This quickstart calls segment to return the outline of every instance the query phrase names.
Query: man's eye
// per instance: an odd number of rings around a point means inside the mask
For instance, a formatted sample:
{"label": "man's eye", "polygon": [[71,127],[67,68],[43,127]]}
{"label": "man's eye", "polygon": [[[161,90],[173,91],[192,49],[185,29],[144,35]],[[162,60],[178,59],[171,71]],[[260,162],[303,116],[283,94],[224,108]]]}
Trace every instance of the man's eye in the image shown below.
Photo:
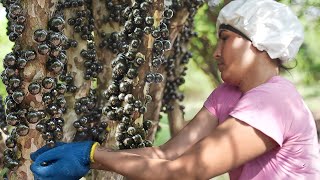
{"label": "man's eye", "polygon": [[222,40],[224,41],[227,40],[228,37],[226,36],[222,36],[221,39]]}

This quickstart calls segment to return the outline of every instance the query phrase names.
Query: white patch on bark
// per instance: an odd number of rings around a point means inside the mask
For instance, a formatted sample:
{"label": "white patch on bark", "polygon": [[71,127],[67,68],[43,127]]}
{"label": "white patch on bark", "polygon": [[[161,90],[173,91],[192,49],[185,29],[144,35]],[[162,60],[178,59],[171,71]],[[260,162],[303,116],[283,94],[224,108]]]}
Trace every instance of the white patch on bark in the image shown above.
{"label": "white patch on bark", "polygon": [[41,8],[44,8],[46,2],[42,0],[37,0],[38,4]]}
{"label": "white patch on bark", "polygon": [[28,9],[28,12],[29,16],[34,17],[36,17],[35,8],[34,7],[34,3],[33,5],[32,3],[31,8]]}
{"label": "white patch on bark", "polygon": [[[64,142],[70,142],[72,141],[74,136],[76,132],[76,130],[73,125],[73,123],[76,119],[77,121],[77,116],[75,112],[73,110],[72,112],[68,112],[63,118],[65,119],[65,125],[63,127],[64,138],[63,139]],[[71,110],[70,108],[69,110]]]}

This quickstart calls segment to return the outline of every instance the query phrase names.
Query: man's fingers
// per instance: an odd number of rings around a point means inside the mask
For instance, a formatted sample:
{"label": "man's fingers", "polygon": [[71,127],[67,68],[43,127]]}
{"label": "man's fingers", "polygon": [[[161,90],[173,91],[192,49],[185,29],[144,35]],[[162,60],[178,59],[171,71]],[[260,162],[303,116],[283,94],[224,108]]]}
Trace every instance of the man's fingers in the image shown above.
{"label": "man's fingers", "polygon": [[[53,149],[51,148],[46,145],[36,151],[30,154],[30,157],[32,161],[35,161],[38,156],[47,151],[51,149]],[[62,145],[66,143],[61,142],[57,142],[53,148],[57,147]]]}
{"label": "man's fingers", "polygon": [[51,149],[41,154],[35,159],[34,163],[30,166],[31,171],[38,175],[42,177],[49,177],[55,174],[58,167],[57,165],[60,159],[60,155],[62,154],[56,154],[55,150],[53,149]]}
{"label": "man's fingers", "polygon": [[63,150],[62,146],[58,146],[60,147],[52,148],[46,151],[41,154],[40,153],[36,159],[35,159],[34,163],[38,164],[39,162],[39,164],[45,162],[50,163],[51,165],[51,163],[56,161],[60,159],[65,155]]}
{"label": "man's fingers", "polygon": [[30,154],[30,156],[33,162],[34,161],[35,161],[38,156],[43,153],[49,150],[50,149],[52,149],[47,146],[45,146],[39,149],[33,153]]}
{"label": "man's fingers", "polygon": [[52,169],[52,167],[41,166],[41,165],[33,163],[30,167],[31,171],[34,173],[35,179],[37,178],[39,179],[46,178],[52,173],[50,173],[50,169]]}

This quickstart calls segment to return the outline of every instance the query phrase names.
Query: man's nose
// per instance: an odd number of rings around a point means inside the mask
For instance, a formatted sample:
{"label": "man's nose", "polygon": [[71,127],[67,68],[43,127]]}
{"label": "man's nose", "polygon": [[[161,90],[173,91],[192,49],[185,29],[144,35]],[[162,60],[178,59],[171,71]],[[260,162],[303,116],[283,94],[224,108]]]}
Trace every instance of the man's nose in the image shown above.
{"label": "man's nose", "polygon": [[217,43],[213,56],[215,60],[219,60],[221,57],[221,46],[218,44]]}

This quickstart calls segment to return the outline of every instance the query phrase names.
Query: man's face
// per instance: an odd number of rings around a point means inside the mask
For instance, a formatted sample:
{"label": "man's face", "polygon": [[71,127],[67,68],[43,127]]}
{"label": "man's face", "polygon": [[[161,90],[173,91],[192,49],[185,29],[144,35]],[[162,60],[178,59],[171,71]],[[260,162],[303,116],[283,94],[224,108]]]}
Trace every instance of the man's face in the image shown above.
{"label": "man's face", "polygon": [[214,57],[217,62],[219,71],[221,72],[221,78],[226,82],[234,85],[238,85],[246,76],[250,70],[250,68],[254,68],[256,55],[258,51],[255,47],[252,46],[251,42],[238,34],[231,31],[222,29],[219,33],[219,40],[216,49],[214,53]]}

